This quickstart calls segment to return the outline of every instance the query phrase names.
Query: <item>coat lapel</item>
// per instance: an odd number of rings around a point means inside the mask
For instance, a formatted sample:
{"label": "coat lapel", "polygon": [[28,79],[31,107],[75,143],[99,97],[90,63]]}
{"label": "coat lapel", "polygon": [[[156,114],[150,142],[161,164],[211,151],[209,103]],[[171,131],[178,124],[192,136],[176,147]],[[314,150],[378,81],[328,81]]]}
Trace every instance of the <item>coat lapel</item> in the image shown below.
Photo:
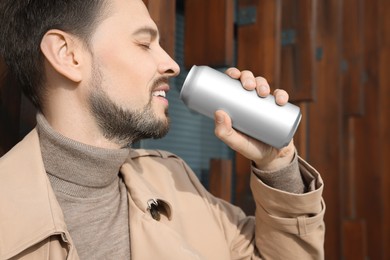
{"label": "coat lapel", "polygon": [[[129,213],[131,245],[131,254],[133,259],[205,259],[201,255],[183,241],[183,237],[176,230],[172,228],[172,218],[174,218],[172,210],[172,206],[163,196],[153,189],[143,177],[141,173],[144,169],[137,169],[137,166],[131,162],[127,162],[121,169],[128,190],[129,198]],[[163,212],[161,221],[159,221],[153,218],[147,203],[152,199],[157,200]],[[142,149],[133,154],[131,159],[142,155]]]}
{"label": "coat lapel", "polygon": [[33,130],[19,143],[10,151],[0,159],[0,170],[0,234],[8,234],[5,236],[0,236],[0,258],[3,259],[17,254],[38,242],[54,234],[62,235],[65,240],[66,232],[66,227],[61,209],[56,199],[45,171],[42,159],[37,131]]}

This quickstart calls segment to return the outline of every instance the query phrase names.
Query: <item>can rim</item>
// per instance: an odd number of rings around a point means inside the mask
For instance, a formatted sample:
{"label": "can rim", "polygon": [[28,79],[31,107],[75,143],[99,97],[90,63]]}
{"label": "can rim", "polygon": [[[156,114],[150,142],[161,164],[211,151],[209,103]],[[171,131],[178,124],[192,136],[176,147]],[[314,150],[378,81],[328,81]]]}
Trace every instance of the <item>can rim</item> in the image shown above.
{"label": "can rim", "polygon": [[198,66],[197,65],[193,65],[190,70],[186,77],[181,89],[179,98],[183,100],[184,96],[183,92],[185,91],[186,87],[189,83],[193,77],[193,75],[197,69]]}

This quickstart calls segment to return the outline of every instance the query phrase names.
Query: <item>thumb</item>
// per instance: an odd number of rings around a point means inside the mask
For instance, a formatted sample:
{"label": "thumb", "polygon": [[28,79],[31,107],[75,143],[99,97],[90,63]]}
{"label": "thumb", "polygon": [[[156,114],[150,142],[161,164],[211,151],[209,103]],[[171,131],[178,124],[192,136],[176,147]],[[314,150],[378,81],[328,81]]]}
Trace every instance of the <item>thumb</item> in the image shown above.
{"label": "thumb", "polygon": [[227,113],[221,110],[219,110],[215,112],[215,135],[222,140],[224,140],[230,136],[234,133],[234,131],[232,127],[231,120]]}
{"label": "thumb", "polygon": [[246,153],[245,148],[248,147],[248,138],[235,130],[232,126],[232,122],[230,116],[225,112],[221,110],[215,112],[215,135],[222,141],[231,148],[236,151],[243,154],[245,156]]}

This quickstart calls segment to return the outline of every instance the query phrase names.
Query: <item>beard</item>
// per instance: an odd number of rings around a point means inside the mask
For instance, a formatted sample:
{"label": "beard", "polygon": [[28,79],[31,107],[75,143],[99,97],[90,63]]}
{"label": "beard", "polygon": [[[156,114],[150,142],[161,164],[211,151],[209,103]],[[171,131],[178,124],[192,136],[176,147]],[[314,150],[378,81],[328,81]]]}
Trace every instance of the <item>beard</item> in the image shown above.
{"label": "beard", "polygon": [[103,83],[103,78],[99,68],[96,64],[92,69],[92,90],[89,96],[89,106],[92,113],[105,138],[122,146],[126,146],[142,139],[153,138],[155,139],[164,137],[169,132],[169,118],[167,108],[165,112],[166,119],[159,119],[152,109],[152,92],[153,88],[158,86],[161,81],[165,81],[168,79],[162,79],[156,80],[151,89],[149,102],[142,108],[137,110],[132,110],[124,108],[117,104],[112,100],[110,98],[100,85]]}

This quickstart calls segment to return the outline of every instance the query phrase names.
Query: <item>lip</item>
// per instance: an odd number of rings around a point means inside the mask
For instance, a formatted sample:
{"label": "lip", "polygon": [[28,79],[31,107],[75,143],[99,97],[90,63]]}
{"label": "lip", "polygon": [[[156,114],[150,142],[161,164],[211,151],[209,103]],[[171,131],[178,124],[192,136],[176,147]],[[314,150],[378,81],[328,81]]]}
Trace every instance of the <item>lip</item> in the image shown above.
{"label": "lip", "polygon": [[154,88],[152,92],[157,91],[162,91],[169,92],[170,88],[170,86],[166,84],[164,84],[159,86],[155,88]]}
{"label": "lip", "polygon": [[156,87],[152,90],[152,93],[156,91],[163,91],[167,94],[166,95],[165,97],[159,96],[153,96],[153,98],[156,98],[161,101],[162,101],[167,107],[169,103],[168,102],[167,95],[168,91],[169,93],[170,87],[169,85],[164,83],[165,84],[162,84]]}

